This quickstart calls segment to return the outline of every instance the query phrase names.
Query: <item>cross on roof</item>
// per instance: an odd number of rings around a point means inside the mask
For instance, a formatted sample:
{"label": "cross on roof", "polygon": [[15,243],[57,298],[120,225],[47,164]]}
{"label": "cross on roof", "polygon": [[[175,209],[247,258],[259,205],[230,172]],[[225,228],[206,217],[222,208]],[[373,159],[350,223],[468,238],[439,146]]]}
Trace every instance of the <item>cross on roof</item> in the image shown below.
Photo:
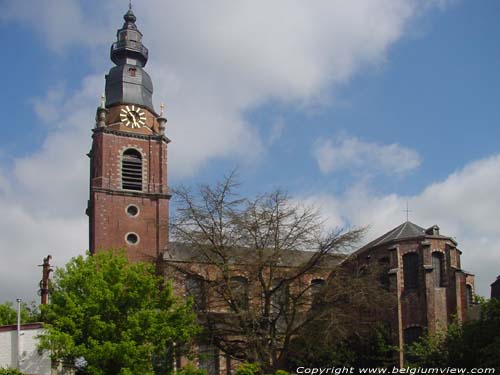
{"label": "cross on roof", "polygon": [[409,210],[408,201],[406,203],[406,209],[402,211],[405,212],[406,212],[406,221],[409,221],[409,213],[413,211],[411,210]]}

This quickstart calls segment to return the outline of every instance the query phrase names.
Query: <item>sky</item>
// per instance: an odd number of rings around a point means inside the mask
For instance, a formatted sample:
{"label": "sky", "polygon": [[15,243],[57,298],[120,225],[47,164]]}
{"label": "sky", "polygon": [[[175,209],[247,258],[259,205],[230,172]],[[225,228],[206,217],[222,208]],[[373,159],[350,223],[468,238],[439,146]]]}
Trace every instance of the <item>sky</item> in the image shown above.
{"label": "sky", "polygon": [[[242,194],[250,196],[280,188],[288,191],[296,200],[317,206],[330,227],[368,227],[365,243],[406,221],[406,203],[411,221],[425,228],[437,223],[443,234],[456,238],[462,252],[462,268],[476,275],[476,293],[489,297],[489,286],[500,273],[500,172],[500,3],[496,0],[271,0],[182,0],[135,0],[132,5],[151,56],[146,69],[153,79],[155,107],[165,102],[169,143],[169,182],[171,186],[215,183],[237,167]],[[104,76],[111,67],[109,49],[129,4],[127,0],[1,0],[0,32],[3,49],[1,102],[0,173],[0,302],[19,298],[35,300],[43,257],[51,253],[54,266],[63,266],[72,257],[84,253],[88,246],[88,225],[85,213],[88,196],[88,157],[96,108],[104,88]]]}

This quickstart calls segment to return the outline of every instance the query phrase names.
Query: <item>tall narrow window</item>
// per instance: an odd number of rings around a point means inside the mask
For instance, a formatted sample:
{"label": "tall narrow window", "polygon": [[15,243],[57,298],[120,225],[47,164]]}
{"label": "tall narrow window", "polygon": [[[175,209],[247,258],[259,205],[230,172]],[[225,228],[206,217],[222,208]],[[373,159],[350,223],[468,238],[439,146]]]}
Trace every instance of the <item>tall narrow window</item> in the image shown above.
{"label": "tall narrow window", "polygon": [[438,252],[433,252],[432,255],[432,262],[434,277],[434,286],[437,287],[444,287],[445,281],[445,276],[444,257],[442,253]]}
{"label": "tall narrow window", "polygon": [[404,284],[404,288],[407,290],[418,288],[419,284],[419,257],[417,253],[408,253],[403,256],[403,264]]}
{"label": "tall narrow window", "polygon": [[389,257],[384,257],[379,259],[380,273],[380,278],[379,278],[381,286],[386,289],[390,289],[390,280],[389,273],[390,265],[390,261]]}
{"label": "tall narrow window", "polygon": [[186,290],[188,295],[192,297],[194,302],[194,306],[197,311],[201,311],[206,309],[206,299],[204,279],[198,276],[191,275],[186,278]]}
{"label": "tall narrow window", "polygon": [[122,189],[142,191],[142,157],[139,151],[132,149],[128,149],[123,153],[121,173],[122,171]]}
{"label": "tall narrow window", "polygon": [[277,314],[281,313],[282,314],[286,312],[288,308],[289,298],[289,285],[281,280],[278,279],[273,282],[273,288],[277,288],[274,292],[271,297],[271,308],[273,312]]}
{"label": "tall narrow window", "polygon": [[473,288],[472,287],[470,284],[467,284],[466,287],[467,306],[471,306],[474,302]]}
{"label": "tall narrow window", "polygon": [[249,299],[248,281],[245,277],[239,276],[231,277],[229,284],[230,292],[232,296],[232,302],[236,305],[238,309],[247,310],[249,303],[248,299]]}
{"label": "tall narrow window", "polygon": [[404,344],[406,345],[410,345],[418,341],[422,335],[423,331],[421,327],[417,326],[412,326],[414,327],[409,327],[405,329],[404,329],[403,333],[404,339]]}
{"label": "tall narrow window", "polygon": [[323,291],[323,288],[325,284],[325,280],[321,279],[313,279],[311,282],[311,307],[313,310],[317,310],[321,307]]}
{"label": "tall narrow window", "polygon": [[217,348],[211,344],[201,344],[199,347],[199,368],[205,371],[207,375],[218,375],[220,371],[219,364],[219,352]]}

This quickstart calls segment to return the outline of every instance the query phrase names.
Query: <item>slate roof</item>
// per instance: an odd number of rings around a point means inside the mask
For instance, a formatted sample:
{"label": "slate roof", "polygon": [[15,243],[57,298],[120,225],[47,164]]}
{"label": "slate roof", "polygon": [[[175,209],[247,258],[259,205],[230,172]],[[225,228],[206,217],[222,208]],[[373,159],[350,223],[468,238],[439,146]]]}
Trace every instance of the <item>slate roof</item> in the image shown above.
{"label": "slate roof", "polygon": [[[206,257],[201,249],[187,243],[174,242],[170,242],[167,249],[163,255],[163,261],[182,262],[205,263],[211,263]],[[279,259],[278,266],[287,267],[296,267],[302,265],[312,257],[315,251],[310,251],[287,250],[283,251]],[[232,248],[228,254],[228,263],[237,264],[243,264],[252,262],[252,260],[256,261],[256,253],[253,249],[245,248]],[[331,267],[340,263],[346,256],[342,254],[330,254],[322,258],[321,263],[317,266],[322,267]],[[263,254],[272,257],[274,251],[270,250]]]}
{"label": "slate roof", "polygon": [[453,238],[439,234],[439,228],[435,225],[427,229],[425,229],[409,221],[407,221],[365,245],[352,254],[356,254],[370,248],[395,242],[413,239],[426,238],[439,238],[447,240],[450,240],[456,244],[456,242]]}
{"label": "slate roof", "polygon": [[365,247],[374,247],[386,243],[393,241],[404,240],[425,236],[425,229],[407,220],[406,222],[393,229],[364,246]]}

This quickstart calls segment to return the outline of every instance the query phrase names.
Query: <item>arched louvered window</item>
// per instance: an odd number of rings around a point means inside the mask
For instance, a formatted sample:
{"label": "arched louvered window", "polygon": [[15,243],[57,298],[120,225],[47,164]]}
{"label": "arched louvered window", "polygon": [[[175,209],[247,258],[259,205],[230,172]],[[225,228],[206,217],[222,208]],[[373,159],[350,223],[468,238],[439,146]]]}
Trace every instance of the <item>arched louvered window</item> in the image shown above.
{"label": "arched louvered window", "polygon": [[418,288],[419,284],[419,257],[417,253],[408,253],[403,256],[403,264],[404,286],[405,290],[408,290]]}
{"label": "arched louvered window", "polygon": [[123,154],[121,170],[122,178],[122,189],[142,191],[142,156],[138,150],[132,149],[127,149]]}
{"label": "arched louvered window", "polygon": [[193,275],[189,275],[186,279],[186,290],[188,295],[192,297],[194,302],[194,306],[197,311],[201,311],[206,309],[206,301],[205,282],[203,278],[199,276]]}
{"label": "arched louvered window", "polygon": [[442,253],[438,252],[433,252],[432,255],[432,262],[434,277],[434,286],[437,287],[444,287],[445,285],[445,276],[444,257]]}
{"label": "arched louvered window", "polygon": [[238,309],[247,310],[249,305],[249,294],[248,281],[245,277],[239,276],[231,277],[229,284],[230,292],[232,296],[232,302],[236,305]]}

